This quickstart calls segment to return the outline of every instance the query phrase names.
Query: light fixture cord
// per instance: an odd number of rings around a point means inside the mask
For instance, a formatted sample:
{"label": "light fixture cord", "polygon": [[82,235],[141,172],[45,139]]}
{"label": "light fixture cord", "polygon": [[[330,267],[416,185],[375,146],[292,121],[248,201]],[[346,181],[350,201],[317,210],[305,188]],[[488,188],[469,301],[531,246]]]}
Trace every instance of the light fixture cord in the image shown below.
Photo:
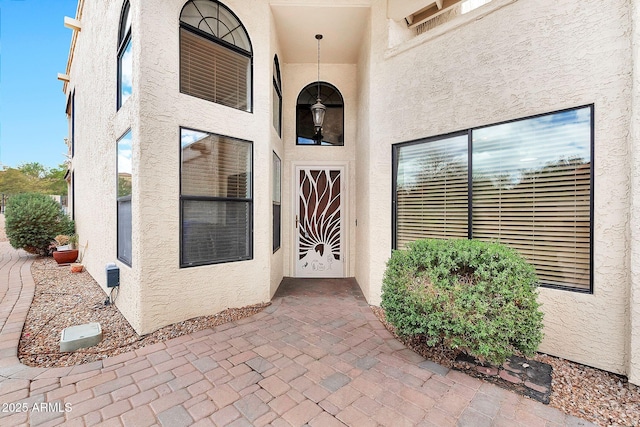
{"label": "light fixture cord", "polygon": [[317,99],[320,100],[320,38],[318,38],[317,41],[318,61],[317,59],[318,65],[318,70],[317,89]]}

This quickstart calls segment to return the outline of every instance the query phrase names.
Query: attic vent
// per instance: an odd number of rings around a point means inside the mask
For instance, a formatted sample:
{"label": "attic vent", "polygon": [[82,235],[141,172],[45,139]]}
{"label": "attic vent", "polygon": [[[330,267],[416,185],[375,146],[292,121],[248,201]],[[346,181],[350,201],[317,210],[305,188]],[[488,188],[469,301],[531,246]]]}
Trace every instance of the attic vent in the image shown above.
{"label": "attic vent", "polygon": [[[492,0],[466,0],[456,2],[452,1],[450,6],[445,9],[447,3],[443,1],[443,10],[435,11],[433,6],[413,15],[414,23],[409,23],[409,16],[407,19],[408,26],[415,29],[417,35],[424,33],[440,25],[450,21],[456,17],[472,11],[479,7],[488,3]],[[428,12],[434,12],[427,17]]]}
{"label": "attic vent", "polygon": [[459,3],[463,0],[437,0],[432,2],[426,7],[418,11],[407,16],[405,19],[409,27],[413,28],[421,24],[431,20],[447,12],[458,5],[459,9]]}

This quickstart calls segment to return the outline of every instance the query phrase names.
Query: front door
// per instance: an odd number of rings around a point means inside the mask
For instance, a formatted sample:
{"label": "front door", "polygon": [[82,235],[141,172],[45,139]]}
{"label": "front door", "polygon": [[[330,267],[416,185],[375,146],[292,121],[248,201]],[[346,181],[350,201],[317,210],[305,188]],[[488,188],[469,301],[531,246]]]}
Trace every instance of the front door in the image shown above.
{"label": "front door", "polygon": [[296,277],[344,277],[345,261],[343,227],[343,217],[344,213],[342,191],[344,183],[344,169],[340,167],[296,167],[297,193],[296,216],[296,240],[295,273]]}

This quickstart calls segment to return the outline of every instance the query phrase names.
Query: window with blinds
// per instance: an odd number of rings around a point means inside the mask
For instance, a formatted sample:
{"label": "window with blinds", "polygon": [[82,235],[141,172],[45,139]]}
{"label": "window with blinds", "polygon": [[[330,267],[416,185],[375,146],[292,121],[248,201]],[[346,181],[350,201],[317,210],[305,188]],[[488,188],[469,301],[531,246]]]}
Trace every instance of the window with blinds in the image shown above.
{"label": "window with blinds", "polygon": [[[398,145],[394,148],[396,167],[394,226],[395,247],[400,248],[410,241],[425,237],[446,238],[462,237],[465,230],[470,238],[504,243],[516,249],[535,266],[541,285],[587,292],[592,292],[592,180],[593,106],[588,106],[470,130],[459,136]],[[464,174],[461,164],[451,167],[453,157],[461,159],[470,153],[461,141],[455,144],[455,138],[471,138],[470,168],[473,179],[461,181]],[[462,193],[470,194],[471,202],[464,208]],[[466,215],[473,219],[469,225],[461,219]],[[463,208],[465,215],[460,215],[457,208]],[[453,222],[450,212],[458,213]],[[452,223],[460,224],[460,229],[453,227]],[[461,171],[452,174],[451,169]]]}
{"label": "window with blinds", "polygon": [[210,0],[192,0],[186,3],[181,14],[180,43],[180,92],[230,107],[246,111],[252,111],[252,96],[251,92],[252,82],[252,54],[251,45],[245,29],[235,15],[227,8],[219,2]]}
{"label": "window with blinds", "polygon": [[252,143],[238,139],[182,128],[181,135],[181,267],[252,259]]}
{"label": "window with blinds", "polygon": [[464,134],[456,136],[401,146],[396,151],[397,172],[396,177],[396,246],[402,248],[406,243],[423,238],[468,238],[468,135]]}

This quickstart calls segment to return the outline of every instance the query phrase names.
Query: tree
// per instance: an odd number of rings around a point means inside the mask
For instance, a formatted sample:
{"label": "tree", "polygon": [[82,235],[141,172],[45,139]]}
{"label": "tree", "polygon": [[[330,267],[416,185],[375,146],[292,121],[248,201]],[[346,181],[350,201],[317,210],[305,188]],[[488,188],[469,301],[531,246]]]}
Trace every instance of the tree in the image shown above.
{"label": "tree", "polygon": [[64,163],[55,168],[50,169],[36,162],[22,164],[16,168],[6,167],[0,171],[0,193],[5,194],[17,194],[29,192],[45,194],[62,195],[67,195],[67,184],[64,178],[67,168]]}
{"label": "tree", "polygon": [[35,191],[36,182],[31,178],[18,169],[8,167],[1,171],[0,172],[0,193],[7,194],[17,194],[31,191]]}
{"label": "tree", "polygon": [[48,172],[47,168],[41,164],[37,162],[32,162],[28,163],[22,163],[16,168],[29,177],[37,179],[41,179],[45,178]]}

